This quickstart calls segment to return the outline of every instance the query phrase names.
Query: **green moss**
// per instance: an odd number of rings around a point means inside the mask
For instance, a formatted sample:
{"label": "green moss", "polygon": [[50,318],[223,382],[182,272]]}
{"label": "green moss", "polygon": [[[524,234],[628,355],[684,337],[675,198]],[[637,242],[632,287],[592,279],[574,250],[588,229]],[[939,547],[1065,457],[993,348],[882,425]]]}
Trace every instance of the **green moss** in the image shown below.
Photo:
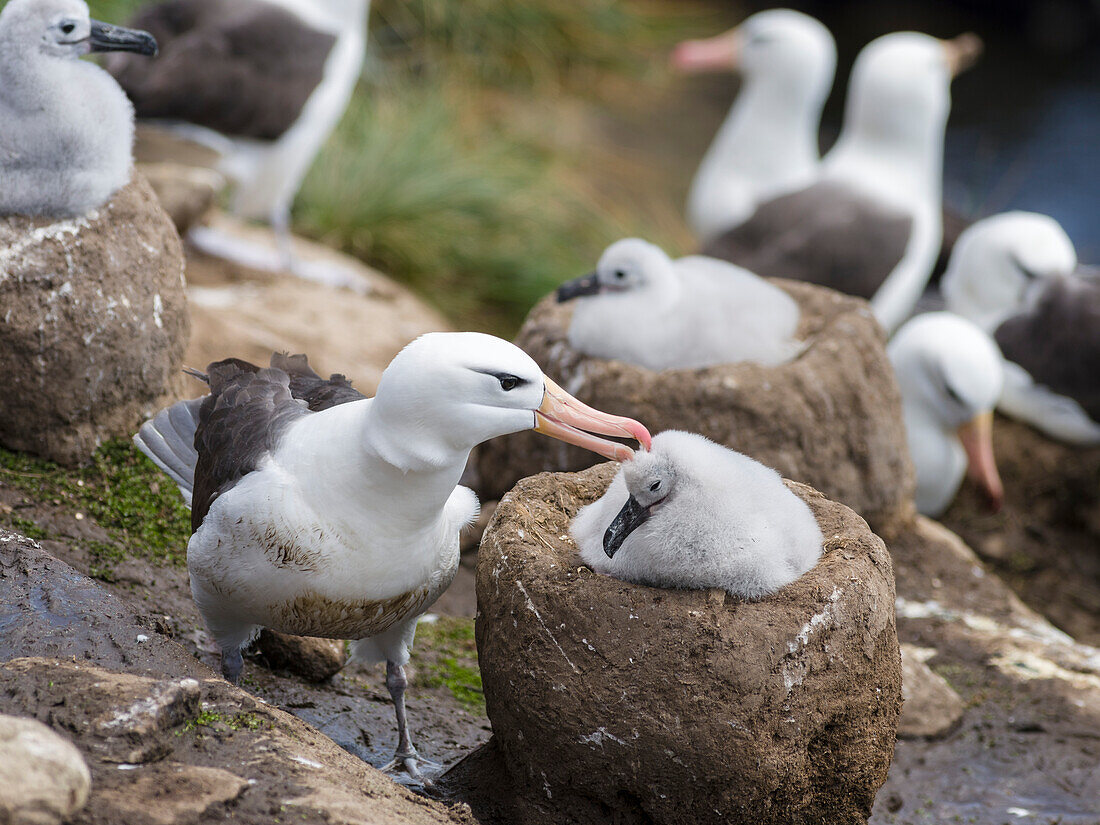
{"label": "green moss", "polygon": [[[51,502],[89,516],[110,534],[114,542],[86,542],[93,560],[93,575],[109,579],[114,565],[128,554],[160,563],[181,566],[186,564],[186,546],[190,531],[190,515],[174,484],[127,440],[121,439],[104,444],[95,454],[91,466],[75,469],[65,468],[51,462],[0,448],[0,483],[13,487],[36,502]],[[9,514],[4,520],[15,529],[33,538],[50,538],[46,531],[24,518]]]}
{"label": "green moss", "polygon": [[473,620],[451,617],[440,616],[435,622],[419,624],[412,659],[416,670],[415,685],[431,688],[446,687],[461,706],[470,712],[481,715],[485,714],[484,694],[478,665]]}
{"label": "green moss", "polygon": [[244,712],[231,715],[224,714],[209,710],[203,710],[198,716],[185,722],[177,734],[196,731],[200,728],[206,728],[212,731],[223,733],[227,731],[234,732],[244,729],[255,731],[269,725],[256,714],[251,712]]}

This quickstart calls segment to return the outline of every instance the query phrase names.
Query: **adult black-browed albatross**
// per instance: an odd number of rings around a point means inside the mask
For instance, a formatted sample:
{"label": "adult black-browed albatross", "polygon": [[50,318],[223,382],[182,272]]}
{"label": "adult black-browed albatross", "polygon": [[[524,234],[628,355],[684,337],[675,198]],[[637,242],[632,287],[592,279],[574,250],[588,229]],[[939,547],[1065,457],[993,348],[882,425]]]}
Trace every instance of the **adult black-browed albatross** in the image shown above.
{"label": "adult black-browed albatross", "polygon": [[91,52],[131,51],[148,56],[156,53],[157,43],[148,33],[114,26],[91,19],[84,0],[11,0],[0,12],[0,214],[77,216],[104,204],[112,194],[130,181],[133,162],[133,108],[116,82],[98,66],[78,59]]}
{"label": "adult black-browed albatross", "polygon": [[1079,266],[1073,243],[1054,219],[1037,213],[1009,212],[983,219],[962,232],[955,247],[941,286],[949,310],[969,319],[994,337],[1006,360],[1004,388],[997,407],[1005,413],[1026,422],[1055,439],[1071,444],[1100,445],[1100,270]]}
{"label": "adult black-browed albatross", "polygon": [[138,13],[133,22],[154,33],[161,44],[162,56],[153,67],[123,58],[110,60],[108,67],[132,99],[139,118],[157,121],[220,152],[220,170],[235,182],[232,210],[242,217],[269,221],[282,245],[278,261],[264,261],[261,251],[199,227],[190,239],[206,251],[268,268],[287,268],[304,275],[305,264],[293,260],[289,235],[290,210],[296,193],[317,154],[339,121],[351,97],[364,58],[369,0],[167,0]]}
{"label": "adult black-browed albatross", "polygon": [[804,280],[870,299],[875,315],[887,330],[892,330],[909,315],[926,284],[937,259],[942,236],[942,171],[944,134],[950,106],[949,86],[952,76],[971,64],[980,51],[980,41],[972,34],[945,41],[918,33],[898,32],[878,38],[863,49],[853,67],[843,127],[839,140],[822,162],[820,179],[810,187],[763,202],[748,220],[706,245],[703,253],[730,260],[759,275]]}
{"label": "adult black-browed albatross", "polygon": [[459,530],[477,516],[478,502],[472,491],[457,485],[472,448],[488,438],[531,429],[622,461],[633,457],[632,449],[589,433],[635,438],[648,448],[650,436],[641,423],[592,410],[557,387],[523,351],[503,340],[477,333],[431,333],[409,344],[384,371],[375,398],[365,398],[338,375],[325,382],[309,369],[304,357],[275,357],[267,370],[231,358],[208,367],[209,395],[164,409],[135,436],[135,443],[191,495],[193,533],[187,555],[192,592],[201,615],[221,648],[223,675],[235,682],[242,667],[241,650],[263,626],[293,634],[352,639],[355,658],[387,662],[386,682],[394,701],[400,741],[391,767],[402,767],[419,778],[418,758],[405,722],[405,666],[418,619],[445,590],[457,571]]}
{"label": "adult black-browed albatross", "polygon": [[818,132],[822,109],[833,82],[836,63],[836,47],[830,31],[816,19],[791,9],[770,9],[753,14],[734,29],[712,38],[682,42],[673,53],[673,64],[682,71],[737,70],[743,79],[738,95],[702,161],[691,188],[687,205],[687,220],[702,243],[709,241],[748,218],[760,202],[809,185],[817,179],[820,160]]}

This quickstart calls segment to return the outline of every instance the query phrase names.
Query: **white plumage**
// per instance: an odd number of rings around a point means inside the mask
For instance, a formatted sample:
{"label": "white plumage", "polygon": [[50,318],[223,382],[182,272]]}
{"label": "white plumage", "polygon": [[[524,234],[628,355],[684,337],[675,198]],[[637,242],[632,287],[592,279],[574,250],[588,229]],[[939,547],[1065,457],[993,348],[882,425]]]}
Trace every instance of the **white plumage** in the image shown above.
{"label": "white plumage", "polygon": [[1095,273],[1081,276],[1075,246],[1055,219],[1037,213],[1007,212],[978,221],[959,236],[941,286],[948,309],[974,322],[997,340],[1006,356],[1004,389],[997,407],[1012,417],[1029,423],[1053,438],[1071,444],[1100,445],[1100,321],[1100,280]]}
{"label": "white plumage", "polygon": [[595,571],[635,583],[661,587],[693,589],[721,588],[738,597],[762,598],[789,584],[815,565],[822,552],[823,536],[809,507],[785,487],[778,473],[747,457],[690,432],[666,431],[654,437],[651,451],[639,453],[621,469],[602,498],[581,510],[570,527],[583,561]]}
{"label": "white plumage", "polygon": [[193,532],[187,555],[192,592],[204,620],[221,648],[223,675],[235,682],[242,666],[240,651],[262,626],[300,635],[353,639],[353,653],[362,660],[387,662],[387,683],[396,705],[400,742],[394,762],[418,776],[417,757],[404,721],[404,671],[417,620],[451,583],[459,560],[459,529],[477,516],[477,497],[458,483],[473,446],[495,436],[532,429],[623,461],[633,454],[626,446],[594,437],[591,432],[650,440],[644,426],[585,407],[548,380],[530,357],[509,342],[475,333],[425,335],[405,348],[384,371],[375,398],[363,398],[338,375],[326,382],[310,370],[302,356],[273,358],[273,368],[262,370],[232,359],[208,367],[211,394],[202,402],[181,402],[144,425],[134,441],[188,491],[193,491]]}
{"label": "white plumage", "polygon": [[760,201],[806,186],[817,177],[819,160],[818,133],[821,111],[833,83],[836,61],[836,46],[828,29],[812,17],[789,9],[771,9],[752,15],[736,28],[709,40],[683,42],[676,50],[673,62],[686,72],[711,69],[738,70],[743,80],[737,98],[702,161],[691,188],[687,205],[688,223],[704,242],[746,219]]}
{"label": "white plumage", "polygon": [[559,300],[577,299],[568,335],[571,345],[591,356],[621,360],[653,370],[692,368],[746,361],[772,366],[791,360],[803,347],[795,338],[801,312],[795,300],[781,289],[735,265],[709,257],[693,256],[672,260],[659,247],[639,239],[624,239],[612,245],[602,254],[595,273],[560,287]]}
{"label": "white plumage", "polygon": [[92,21],[84,0],[12,0],[0,12],[0,213],[61,216],[82,214],[100,206],[131,179],[134,109],[116,81],[97,65],[78,59],[92,51],[125,50],[155,54],[155,43],[149,35]]}
{"label": "white plumage", "polygon": [[999,506],[1004,492],[995,465],[991,438],[992,414],[1003,385],[1002,357],[993,341],[975,325],[946,311],[917,316],[901,327],[887,346],[902,395],[908,443],[917,478],[916,505],[921,514],[937,517],[951,504],[969,467],[971,475],[984,486],[994,506]]}

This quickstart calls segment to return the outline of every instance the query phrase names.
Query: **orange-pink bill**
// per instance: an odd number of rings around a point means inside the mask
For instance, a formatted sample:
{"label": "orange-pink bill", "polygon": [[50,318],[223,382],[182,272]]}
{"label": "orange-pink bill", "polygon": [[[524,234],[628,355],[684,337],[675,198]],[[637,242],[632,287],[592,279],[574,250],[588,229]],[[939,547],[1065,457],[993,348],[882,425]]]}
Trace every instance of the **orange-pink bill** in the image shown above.
{"label": "orange-pink bill", "polygon": [[647,451],[651,446],[651,436],[645,427],[633,419],[607,414],[590,407],[572,396],[550,379],[544,377],[545,391],[543,402],[535,414],[536,422],[535,431],[584,448],[616,461],[626,461],[633,458],[635,452],[624,444],[597,437],[602,435],[636,439]]}
{"label": "orange-pink bill", "polygon": [[993,415],[989,410],[980,414],[970,421],[958,428],[957,433],[968,458],[968,476],[981,485],[988,495],[993,512],[998,511],[1003,504],[1004,488],[996,466],[993,449],[992,437]]}
{"label": "orange-pink bill", "polygon": [[730,71],[736,69],[739,63],[741,34],[737,28],[707,39],[691,40],[680,43],[674,50],[671,57],[671,64],[677,70],[688,73],[712,71]]}

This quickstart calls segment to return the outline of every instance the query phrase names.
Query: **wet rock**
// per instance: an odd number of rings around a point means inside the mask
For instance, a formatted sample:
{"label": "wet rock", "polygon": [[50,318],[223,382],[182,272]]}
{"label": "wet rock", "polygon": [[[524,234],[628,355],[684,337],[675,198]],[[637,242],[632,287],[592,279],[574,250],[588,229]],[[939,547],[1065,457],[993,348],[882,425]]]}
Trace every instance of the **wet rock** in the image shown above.
{"label": "wet rock", "polygon": [[268,667],[289,671],[311,682],[318,683],[326,681],[342,668],[347,658],[343,641],[289,635],[265,628],[261,632],[256,642],[256,650]]}
{"label": "wet rock", "polygon": [[79,751],[65,739],[41,723],[31,719],[0,715],[0,821],[14,825],[58,825],[80,810],[87,800],[90,784],[90,773]]}
{"label": "wet rock", "polygon": [[937,737],[946,734],[956,725],[963,713],[963,702],[958,695],[942,677],[932,671],[924,662],[929,658],[936,655],[936,650],[922,648],[909,644],[901,644],[902,662],[903,708],[898,728],[898,738]]}
{"label": "wet rock", "polygon": [[215,674],[180,647],[156,631],[153,625],[138,620],[120,600],[66,564],[44,552],[36,542],[0,527],[0,645],[0,661],[21,657],[44,657],[94,662],[102,666],[151,675],[170,674],[174,677],[209,678]]}
{"label": "wet rock", "polygon": [[893,610],[894,590],[890,559],[882,543],[853,512],[800,484],[789,485],[813,510],[827,539],[822,559],[812,571],[768,599],[747,603],[719,591],[677,591],[636,586],[597,575],[581,565],[566,528],[577,509],[601,495],[616,469],[612,464],[575,474],[542,475],[524,480],[501,501],[479,551],[477,641],[488,713],[526,823],[729,823],[864,822],[889,766],[901,700],[901,669]]}
{"label": "wet rock", "polygon": [[884,536],[893,557],[897,583],[898,634],[902,641],[923,649],[927,667],[945,679],[965,704],[961,719],[948,734],[933,740],[922,738],[899,740],[886,784],[879,793],[871,820],[874,825],[917,825],[930,822],[966,822],[975,825],[1003,825],[1007,822],[1033,822],[1045,825],[1095,825],[1100,772],[1095,743],[1100,740],[1100,649],[1076,642],[1026,606],[959,538],[937,523],[920,517],[907,524],[898,524]]}
{"label": "wet rock", "polygon": [[1100,523],[1100,447],[1086,448],[1060,444],[1022,423],[998,415],[994,428],[994,449],[1005,489],[1005,504],[997,514],[988,513],[980,493],[967,484],[941,520],[992,566],[1027,604],[1079,640],[1100,646]]}
{"label": "wet rock", "polygon": [[[351,258],[300,239],[295,239],[297,255],[317,255],[316,260],[329,261],[361,278],[366,294],[308,281],[289,275],[260,271],[203,255],[191,249],[188,254],[188,283],[193,332],[185,363],[199,368],[230,355],[266,365],[273,351],[306,352],[318,372],[346,374],[360,391],[372,395],[384,368],[407,343],[424,333],[452,329],[444,317],[399,284]],[[241,226],[216,212],[215,228],[258,243],[275,245],[270,230]],[[192,395],[202,394],[202,385],[192,381]]]}
{"label": "wet rock", "polygon": [[145,702],[157,703],[165,694],[165,680],[131,675],[90,665],[28,657],[0,664],[0,710],[35,717],[70,734],[92,770],[92,789],[82,821],[136,825],[223,820],[260,825],[285,816],[285,821],[327,822],[348,825],[390,823],[397,825],[473,825],[465,807],[451,808],[412,794],[301,721],[216,678],[197,681],[199,699],[194,715],[161,714],[154,729],[143,727],[145,738],[159,738],[164,748],[153,757],[136,762],[121,762],[118,757],[134,744],[134,728],[109,724]]}
{"label": "wet rock", "polygon": [[10,217],[0,219],[0,371],[5,377],[5,402],[0,407],[0,444],[70,464],[84,462],[104,439],[131,434],[136,425],[158,408],[177,375],[189,333],[182,250],[176,231],[146,181],[138,177],[101,208],[81,217],[63,220]]}
{"label": "wet rock", "polygon": [[[803,315],[799,335],[808,348],[791,363],[771,368],[750,364],[727,365],[698,370],[671,370],[658,373],[616,361],[587,357],[573,349],[566,338],[573,308],[545,297],[531,312],[515,341],[563,387],[595,408],[640,419],[654,434],[667,429],[691,430],[747,454],[787,476],[806,483],[851,507],[876,526],[909,511],[915,482],[907,450],[898,389],[884,350],[884,335],[864,302],[810,284],[776,281],[800,303]],[[489,442],[478,450],[479,492],[484,498],[498,498],[519,479],[545,470],[570,471],[589,466],[597,459],[590,453],[532,433],[521,433]]]}

